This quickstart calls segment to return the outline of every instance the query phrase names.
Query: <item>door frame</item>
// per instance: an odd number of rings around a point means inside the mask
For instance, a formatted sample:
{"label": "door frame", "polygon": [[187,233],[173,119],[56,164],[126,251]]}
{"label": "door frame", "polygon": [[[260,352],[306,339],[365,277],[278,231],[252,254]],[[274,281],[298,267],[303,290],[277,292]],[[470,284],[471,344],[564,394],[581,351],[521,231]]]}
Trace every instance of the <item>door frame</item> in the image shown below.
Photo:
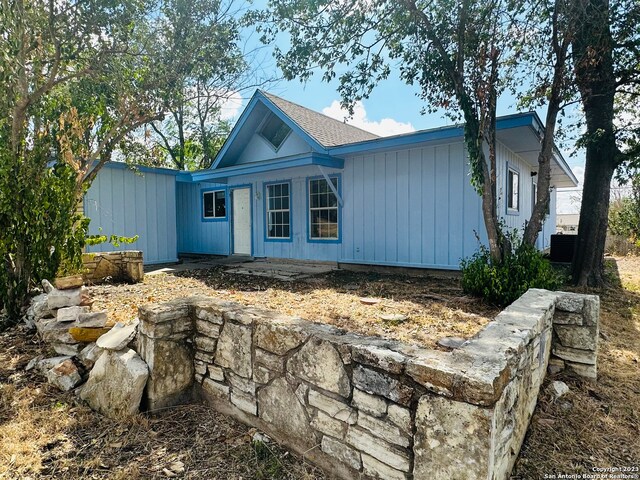
{"label": "door frame", "polygon": [[230,220],[229,225],[229,255],[235,255],[234,250],[235,250],[234,243],[234,223],[233,200],[233,191],[240,189],[249,189],[249,203],[250,211],[249,209],[250,219],[250,252],[249,256],[253,256],[254,252],[254,241],[253,234],[254,226],[253,203],[253,184],[238,184],[227,187],[229,194],[229,216]]}

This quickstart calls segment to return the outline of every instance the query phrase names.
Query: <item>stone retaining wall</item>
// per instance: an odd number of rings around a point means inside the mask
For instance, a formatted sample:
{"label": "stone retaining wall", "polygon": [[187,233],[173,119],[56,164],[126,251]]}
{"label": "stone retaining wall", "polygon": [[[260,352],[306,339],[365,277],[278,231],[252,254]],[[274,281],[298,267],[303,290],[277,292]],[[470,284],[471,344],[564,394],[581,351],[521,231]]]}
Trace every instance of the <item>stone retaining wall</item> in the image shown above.
{"label": "stone retaining wall", "polygon": [[84,253],[82,257],[85,272],[83,275],[85,282],[94,283],[99,283],[104,281],[108,276],[114,280],[135,283],[141,282],[144,278],[143,263],[143,251],[115,251],[113,252],[91,253]]}
{"label": "stone retaining wall", "polygon": [[[597,297],[535,290],[530,290],[473,338],[451,353],[350,333],[329,326],[212,299],[195,298],[141,308],[138,350],[149,366],[150,374],[146,392],[146,405],[151,410],[203,397],[218,410],[260,429],[339,478],[428,479],[508,479],[523,440],[551,354],[567,346],[553,343],[555,339],[570,343],[562,327],[568,324],[566,313],[574,314],[571,325],[588,328],[568,336],[592,337],[596,343],[599,306]],[[555,321],[556,304],[560,321]]]}

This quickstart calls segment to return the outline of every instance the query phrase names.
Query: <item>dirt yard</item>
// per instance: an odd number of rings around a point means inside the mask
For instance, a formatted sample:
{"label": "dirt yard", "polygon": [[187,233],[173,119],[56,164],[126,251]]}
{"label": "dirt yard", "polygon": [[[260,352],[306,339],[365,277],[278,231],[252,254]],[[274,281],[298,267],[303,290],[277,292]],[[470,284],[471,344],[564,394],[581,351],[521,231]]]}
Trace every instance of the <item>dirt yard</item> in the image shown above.
{"label": "dirt yard", "polygon": [[[62,394],[31,371],[24,371],[27,362],[46,348],[31,334],[18,327],[0,335],[0,478],[17,479],[136,479],[159,478],[217,479],[324,479],[322,472],[273,444],[252,443],[253,430],[232,421],[203,406],[191,406],[169,409],[153,417],[141,416],[114,422],[90,411],[71,394]],[[256,303],[317,321],[324,321],[368,333],[391,335],[397,330],[403,338],[429,344],[442,334],[468,335],[479,328],[495,313],[495,309],[461,295],[457,279],[389,277],[337,272],[309,282],[278,282],[260,278],[246,279],[214,270],[171,276],[148,277],[143,285],[93,287],[97,307],[109,305],[115,312],[112,321],[130,319],[139,304],[211,292],[239,302]],[[592,383],[562,375],[558,376],[571,387],[571,393],[554,403],[545,387],[554,378],[548,377],[514,473],[514,479],[543,479],[554,473],[592,473],[593,467],[632,467],[640,464],[640,258],[625,258],[609,264],[612,286],[602,293],[601,341],[599,356],[599,382]],[[380,317],[387,313],[408,315],[408,320],[395,326]],[[359,297],[382,298],[379,304],[368,306],[360,303]]]}
{"label": "dirt yard", "polygon": [[[374,335],[427,345],[434,348],[438,339],[447,336],[471,337],[495,316],[499,310],[475,298],[462,294],[458,278],[440,275],[421,277],[394,276],[371,273],[358,273],[341,270],[293,281],[283,281],[264,277],[227,273],[222,266],[211,269],[172,274],[146,275],[144,283],[133,285],[106,285],[90,287],[95,309],[108,309],[112,321],[128,322],[136,316],[138,307],[147,303],[154,303],[192,295],[205,295],[277,311],[289,315],[298,316],[310,321],[331,324],[343,329],[369,335]],[[362,298],[378,302],[371,305],[363,303]],[[407,320],[399,320],[393,315],[402,315]]]}

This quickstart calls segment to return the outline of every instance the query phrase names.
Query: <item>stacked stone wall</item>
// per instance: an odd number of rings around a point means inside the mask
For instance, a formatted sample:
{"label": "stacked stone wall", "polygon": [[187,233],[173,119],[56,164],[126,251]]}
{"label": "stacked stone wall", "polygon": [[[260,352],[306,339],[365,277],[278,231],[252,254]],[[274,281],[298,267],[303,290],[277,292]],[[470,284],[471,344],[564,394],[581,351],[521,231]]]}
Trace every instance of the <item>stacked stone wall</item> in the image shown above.
{"label": "stacked stone wall", "polygon": [[[329,326],[212,299],[197,298],[140,308],[139,352],[150,368],[145,404],[151,409],[203,398],[220,411],[260,429],[339,478],[430,479],[507,479],[522,443],[554,345],[562,335],[554,331],[556,305],[566,312],[568,294],[530,290],[460,348],[447,352],[350,333]],[[570,298],[583,300],[581,313],[591,315],[588,321],[598,323],[595,297],[581,295]]]}
{"label": "stacked stone wall", "polygon": [[91,253],[84,253],[82,257],[84,270],[83,277],[86,283],[100,283],[109,278],[113,280],[135,283],[142,282],[144,278],[143,261],[143,251],[115,251],[113,252]]}

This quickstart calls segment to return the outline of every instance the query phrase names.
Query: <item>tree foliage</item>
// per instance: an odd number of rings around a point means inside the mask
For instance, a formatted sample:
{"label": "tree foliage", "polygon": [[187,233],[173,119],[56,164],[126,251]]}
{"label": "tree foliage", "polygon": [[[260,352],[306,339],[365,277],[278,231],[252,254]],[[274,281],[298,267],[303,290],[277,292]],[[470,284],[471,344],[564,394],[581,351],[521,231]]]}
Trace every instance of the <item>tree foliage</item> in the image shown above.
{"label": "tree foliage", "polygon": [[[225,58],[238,38],[233,25],[223,26],[208,43],[212,48],[193,56],[188,44],[179,52],[174,52],[171,46],[159,43],[157,24],[177,11],[174,0],[127,0],[116,2],[97,0],[58,2],[39,0],[0,0],[0,82],[3,86],[0,95],[0,255],[4,270],[0,275],[0,299],[10,321],[17,321],[29,288],[41,278],[53,276],[63,257],[71,264],[77,262],[88,222],[76,213],[78,202],[100,169],[135,131],[152,122],[160,121],[182,100],[184,71],[210,67],[235,71],[233,67],[215,62],[215,58]],[[183,16],[177,34],[200,22],[201,11]],[[201,0],[184,0],[183,5],[196,3]]]}
{"label": "tree foliage", "polygon": [[[567,86],[566,61],[568,46],[565,25],[560,22],[564,7],[548,2],[534,5],[506,0],[425,1],[355,0],[340,2],[328,0],[309,2],[302,0],[271,0],[269,12],[262,12],[264,42],[270,42],[281,31],[286,31],[292,41],[288,51],[275,50],[278,63],[287,79],[298,78],[304,81],[319,67],[326,81],[338,80],[343,105],[352,113],[355,102],[370,95],[377,84],[386,79],[394,69],[405,83],[418,86],[423,111],[443,109],[453,120],[464,120],[464,138],[471,171],[470,181],[482,198],[483,214],[491,256],[497,263],[510,249],[508,237],[502,232],[498,218],[498,199],[496,155],[496,113],[498,97],[506,90],[516,90],[523,81],[519,75],[523,62],[533,61],[549,82],[548,87],[536,90],[536,98],[544,98],[550,105],[539,163],[540,175],[537,206],[525,233],[525,243],[534,244],[548,209],[551,159],[554,153],[553,138],[557,115],[561,108]],[[547,63],[540,69],[540,58],[525,50],[525,43],[534,39],[547,46],[541,58]]]}

